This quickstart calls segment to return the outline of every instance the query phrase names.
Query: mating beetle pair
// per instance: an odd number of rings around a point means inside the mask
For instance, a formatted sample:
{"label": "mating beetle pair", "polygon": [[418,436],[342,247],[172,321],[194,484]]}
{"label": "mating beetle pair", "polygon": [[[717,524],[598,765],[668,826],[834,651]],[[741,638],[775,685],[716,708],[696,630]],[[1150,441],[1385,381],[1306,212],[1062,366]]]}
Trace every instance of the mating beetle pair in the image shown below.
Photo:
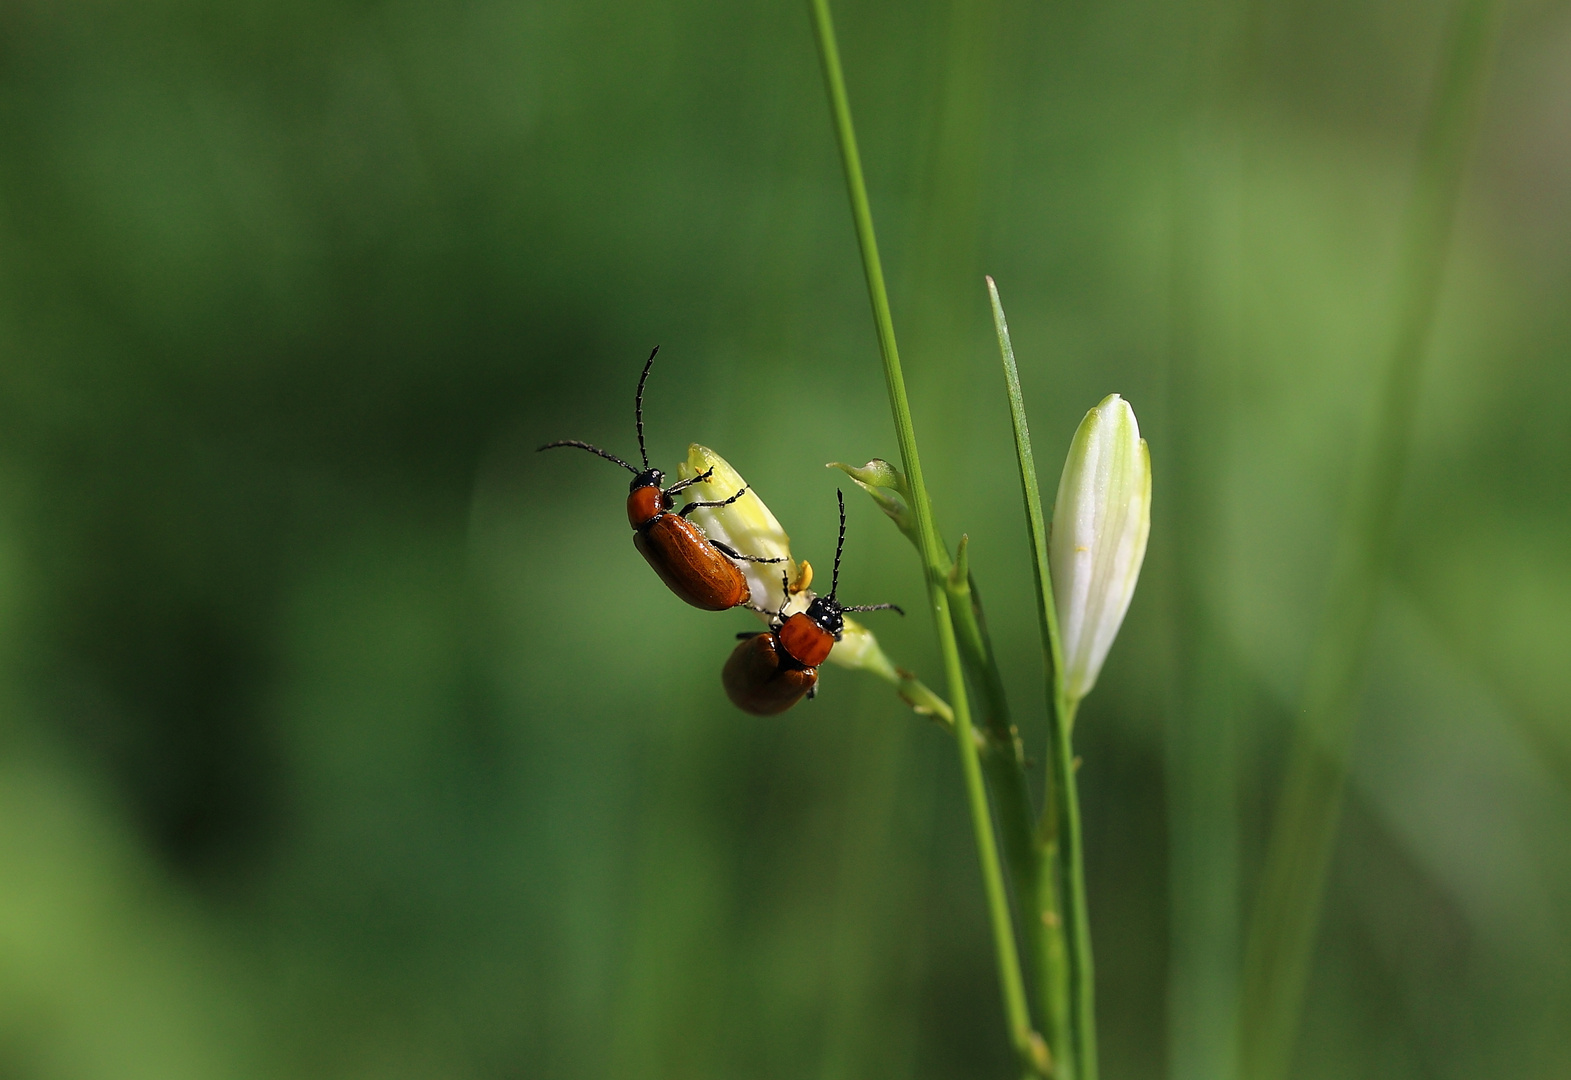
{"label": "mating beetle pair", "polygon": [[746,485],[725,500],[691,502],[675,511],[675,494],[711,478],[714,468],[665,488],[663,472],[650,467],[644,437],[642,409],[643,393],[658,347],[646,359],[635,397],[635,418],[642,470],[596,446],[575,440],[555,441],[539,448],[573,447],[591,452],[634,473],[625,504],[636,547],[667,586],[685,602],[705,610],[723,610],[744,605],[771,618],[769,631],[744,634],[724,667],[722,680],[728,696],[739,708],[759,716],[783,713],[804,696],[813,697],[818,669],[842,635],[844,611],[901,610],[893,604],[845,607],[837,601],[838,576],[845,535],[845,502],[838,491],[840,526],[830,595],[812,599],[805,611],[785,615],[792,596],[788,574],[782,574],[784,588],[781,607],[773,612],[753,604],[750,588],[737,562],[779,563],[787,560],[747,555],[707,536],[687,515],[702,507],[724,507],[744,497]]}

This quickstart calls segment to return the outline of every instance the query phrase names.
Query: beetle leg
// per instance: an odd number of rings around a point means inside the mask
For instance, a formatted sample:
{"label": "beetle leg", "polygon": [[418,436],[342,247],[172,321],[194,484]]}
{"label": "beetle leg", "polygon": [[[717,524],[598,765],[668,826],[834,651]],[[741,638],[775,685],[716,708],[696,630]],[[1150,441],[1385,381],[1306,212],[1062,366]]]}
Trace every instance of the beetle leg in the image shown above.
{"label": "beetle leg", "polygon": [[766,632],[740,632],[736,634],[736,640],[749,640],[762,635]]}
{"label": "beetle leg", "polygon": [[714,469],[711,467],[702,473],[681,481],[666,489],[664,493],[667,496],[673,495],[693,485],[708,481],[712,476]]}
{"label": "beetle leg", "polygon": [[750,599],[742,602],[736,606],[746,606],[759,615],[768,617],[772,630],[784,623],[784,609],[791,599],[788,591],[789,583],[789,576],[788,571],[782,570],[782,584],[784,597],[781,608],[775,612],[752,603]]}
{"label": "beetle leg", "polygon": [[806,696],[807,700],[812,700],[816,695],[816,684],[808,690]]}
{"label": "beetle leg", "polygon": [[719,541],[711,539],[711,544],[730,558],[758,563],[778,563],[787,561],[784,557],[770,558],[746,555],[739,553],[727,545]]}
{"label": "beetle leg", "polygon": [[678,516],[686,518],[688,514],[699,508],[710,507],[720,507],[728,505],[740,499],[748,490],[745,486],[734,495],[727,499],[718,501],[698,501],[687,504],[678,512]]}

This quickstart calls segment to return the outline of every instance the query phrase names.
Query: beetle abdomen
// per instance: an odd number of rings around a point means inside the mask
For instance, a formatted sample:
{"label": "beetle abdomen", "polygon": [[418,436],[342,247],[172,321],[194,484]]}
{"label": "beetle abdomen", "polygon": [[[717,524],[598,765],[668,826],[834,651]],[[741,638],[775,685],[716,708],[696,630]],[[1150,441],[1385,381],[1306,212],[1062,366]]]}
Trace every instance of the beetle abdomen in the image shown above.
{"label": "beetle abdomen", "polygon": [[746,579],[739,568],[713,546],[695,525],[672,513],[663,513],[645,528],[634,533],[635,546],[670,589],[687,603],[705,610],[724,610],[748,602],[750,594]]}
{"label": "beetle abdomen", "polygon": [[781,658],[773,634],[761,634],[739,642],[723,668],[722,681],[728,697],[737,707],[751,714],[762,716],[776,715],[790,709],[815,686],[818,678],[816,670],[790,666],[781,668]]}

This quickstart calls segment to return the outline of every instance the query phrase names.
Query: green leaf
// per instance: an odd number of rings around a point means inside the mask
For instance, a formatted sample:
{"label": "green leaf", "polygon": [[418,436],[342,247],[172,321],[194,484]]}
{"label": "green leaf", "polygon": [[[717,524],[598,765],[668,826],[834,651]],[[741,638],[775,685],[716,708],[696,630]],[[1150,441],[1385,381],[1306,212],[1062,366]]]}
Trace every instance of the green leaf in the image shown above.
{"label": "green leaf", "polygon": [[1049,542],[1048,529],[1043,512],[1031,441],[1013,348],[996,284],[990,276],[986,278],[1005,375],[1022,490],[1033,558],[1032,565],[1037,593],[1039,624],[1048,671],[1052,675],[1062,670],[1062,664],[1049,561]]}

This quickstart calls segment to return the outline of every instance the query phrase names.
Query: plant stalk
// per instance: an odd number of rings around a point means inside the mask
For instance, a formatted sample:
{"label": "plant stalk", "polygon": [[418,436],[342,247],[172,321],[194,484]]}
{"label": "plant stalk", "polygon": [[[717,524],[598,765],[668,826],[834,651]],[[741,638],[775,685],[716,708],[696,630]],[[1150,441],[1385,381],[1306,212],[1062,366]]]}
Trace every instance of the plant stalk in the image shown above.
{"label": "plant stalk", "polygon": [[1066,996],[1060,986],[1067,971],[1061,923],[1056,897],[1055,867],[1039,838],[1026,776],[1023,746],[1011,718],[1003,683],[975,587],[964,565],[965,537],[959,555],[948,578],[952,612],[964,666],[979,697],[988,751],[982,762],[995,803],[998,826],[1015,891],[1023,946],[1028,957],[1027,972],[1035,975],[1039,999],[1038,1021],[1057,1062],[1055,1079],[1070,1080],[1074,1072]]}
{"label": "plant stalk", "polygon": [[[1025,772],[1024,749],[1011,715],[975,581],[968,571],[968,538],[963,536],[953,564],[945,571],[951,611],[965,672],[980,701],[981,721],[976,730],[987,786],[993,797],[1003,852],[1015,889],[1021,933],[1027,957],[1026,974],[1036,976],[1039,998],[1039,1018],[1049,1048],[1062,1047],[1067,1052],[1055,1055],[1055,1080],[1072,1080],[1075,1060],[1066,1050],[1074,1045],[1068,1005],[1068,967],[1057,879],[1057,841],[1045,842],[1036,823]],[[902,527],[902,533],[920,550],[916,529]],[[1046,782],[1050,799],[1053,782],[1050,772]],[[1056,822],[1056,810],[1047,815]]]}
{"label": "plant stalk", "polygon": [[1048,783],[1038,832],[1045,858],[1040,880],[1039,915],[1049,932],[1043,938],[1039,965],[1043,974],[1043,995],[1051,1032],[1062,1044],[1065,1030],[1072,1032],[1072,1058],[1076,1080],[1095,1080],[1098,1074],[1093,959],[1084,881],[1084,865],[1078,796],[1071,737],[1077,703],[1069,700],[1064,686],[1062,651],[1049,562],[1048,529],[1042,507],[1029,429],[1011,340],[996,284],[989,276],[987,283],[1006,381],[1030,539],[1050,704]]}
{"label": "plant stalk", "polygon": [[[1024,749],[1011,715],[976,584],[968,569],[968,538],[963,536],[953,564],[945,572],[951,613],[966,674],[979,698],[982,716],[976,734],[987,784],[994,800],[1003,853],[1015,888],[1021,932],[1027,958],[1026,973],[1036,975],[1040,1001],[1039,1019],[1049,1048],[1073,1046],[1068,1007],[1068,965],[1057,886],[1056,843],[1044,843],[1037,825],[1025,773]],[[1055,1056],[1054,1080],[1072,1080],[1074,1063],[1068,1052]],[[902,527],[902,532],[920,552],[916,529]]]}
{"label": "plant stalk", "polygon": [[1067,698],[1059,689],[1055,690],[1054,722],[1051,733],[1055,741],[1052,765],[1055,771],[1056,810],[1058,830],[1054,839],[1063,880],[1063,918],[1070,960],[1069,1004],[1075,1039],[1076,1076],[1081,1080],[1098,1080],[1098,1059],[1095,1013],[1095,977],[1085,885],[1084,858],[1076,774],[1078,761],[1073,754],[1071,738],[1078,703]]}
{"label": "plant stalk", "polygon": [[1007,895],[975,741],[961,661],[945,583],[945,566],[949,561],[939,540],[925,486],[897,346],[828,0],[809,0],[810,7],[885,374],[887,392],[917,524],[929,602],[933,615],[955,720],[955,739],[977,846],[998,963],[1000,984],[1011,1041],[1024,1068],[1045,1074],[1047,1066],[1045,1047],[1031,1025]]}

